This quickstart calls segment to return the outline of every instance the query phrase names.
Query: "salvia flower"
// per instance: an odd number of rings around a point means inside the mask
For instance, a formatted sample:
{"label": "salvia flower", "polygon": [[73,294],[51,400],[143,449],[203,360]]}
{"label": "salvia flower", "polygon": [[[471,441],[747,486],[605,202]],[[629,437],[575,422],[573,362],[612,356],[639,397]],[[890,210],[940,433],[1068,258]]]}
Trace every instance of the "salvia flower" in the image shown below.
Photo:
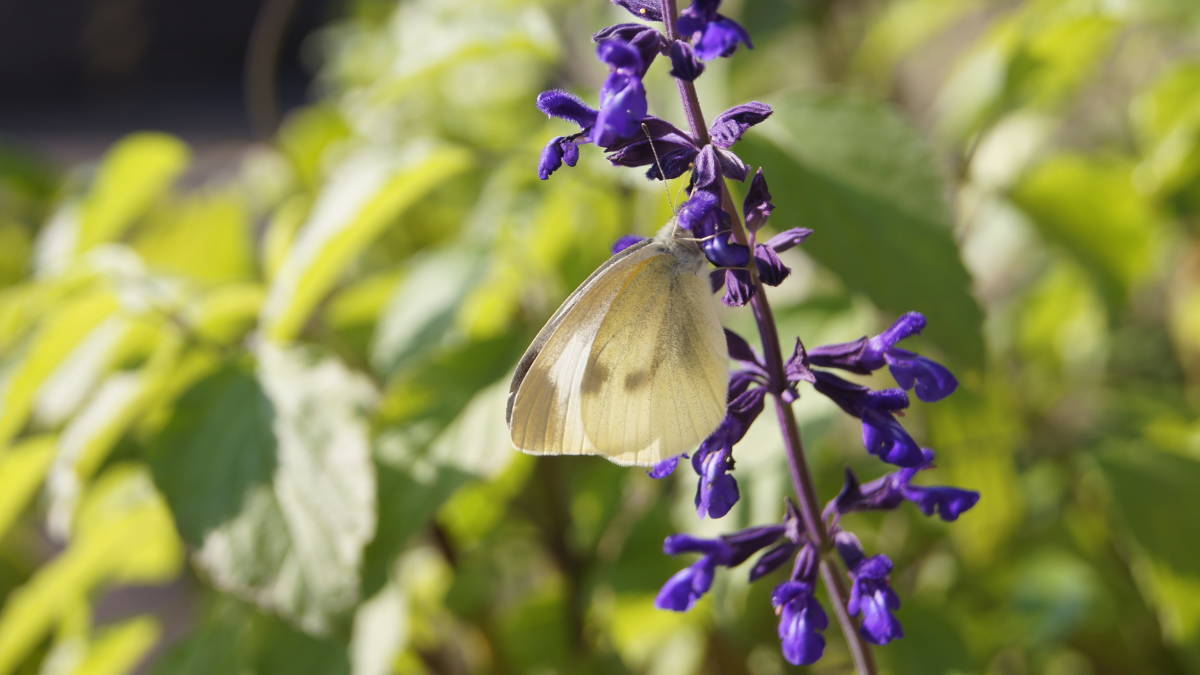
{"label": "salvia flower", "polygon": [[976,504],[980,497],[979,492],[947,486],[935,486],[931,487],[912,485],[911,480],[921,471],[933,466],[934,453],[927,448],[921,448],[925,461],[921,467],[902,469],[861,485],[853,472],[847,467],[843,489],[826,509],[827,517],[835,512],[840,515],[855,511],[892,509],[905,501],[914,502],[926,516],[937,514],[944,521],[953,521]]}
{"label": "salvia flower", "polygon": [[592,134],[592,140],[602,147],[609,147],[640,132],[640,122],[647,114],[646,92],[642,80],[644,69],[643,60],[637,48],[618,40],[606,40],[599,43],[597,50],[598,57],[610,67],[610,73],[602,87],[600,97],[600,107]]}
{"label": "salvia flower", "polygon": [[651,179],[672,179],[681,175],[691,167],[699,150],[689,135],[664,120],[651,116],[639,122],[640,132],[608,149],[607,159],[615,165],[630,167],[648,166],[647,177]]}
{"label": "salvia flower", "polygon": [[949,370],[932,360],[894,346],[900,341],[920,332],[926,325],[926,318],[918,312],[909,312],[900,317],[893,325],[879,335],[861,338],[853,342],[818,347],[809,351],[809,360],[812,365],[838,368],[852,372],[866,374],[888,365],[895,380],[905,390],[914,389],[919,399],[926,402],[933,402],[946,397],[957,388],[957,380]]}
{"label": "salvia flower", "polygon": [[847,607],[852,616],[862,615],[861,633],[869,642],[881,645],[903,636],[902,626],[892,613],[900,607],[899,598],[891,588],[887,579],[893,568],[891,560],[886,555],[866,556],[857,538],[851,533],[842,531],[835,534],[835,545],[847,567],[852,581],[851,595]]}
{"label": "salvia flower", "polygon": [[786,529],[784,525],[771,525],[751,528],[715,539],[704,539],[682,534],[671,535],[664,541],[664,552],[670,555],[678,555],[684,553],[703,553],[699,560],[672,576],[660,590],[655,603],[658,608],[681,612],[689,610],[711,587],[716,566],[733,567],[739,565],[755,553],[775,542],[784,534]]}
{"label": "salvia flower", "polygon": [[[813,377],[813,385],[816,390],[833,401],[847,413],[862,420],[863,443],[868,452],[889,463],[905,467],[916,467],[924,463],[924,456],[916,442],[896,419],[894,414],[909,406],[908,397],[902,389],[892,389],[877,391],[849,382],[826,371],[809,370],[807,375]],[[797,366],[793,370],[798,372],[802,369]]]}
{"label": "salvia flower", "polygon": [[681,12],[677,24],[679,33],[690,40],[694,46],[697,55],[704,60],[730,56],[741,42],[749,48],[753,47],[749,35],[741,25],[717,12],[721,0],[695,0],[692,5]]}
{"label": "salvia flower", "polygon": [[794,665],[808,665],[816,662],[822,657],[825,646],[825,640],[821,631],[827,628],[828,619],[823,609],[815,598],[813,584],[800,581],[787,581],[775,588],[772,594],[772,603],[780,617],[778,632],[784,657]]}

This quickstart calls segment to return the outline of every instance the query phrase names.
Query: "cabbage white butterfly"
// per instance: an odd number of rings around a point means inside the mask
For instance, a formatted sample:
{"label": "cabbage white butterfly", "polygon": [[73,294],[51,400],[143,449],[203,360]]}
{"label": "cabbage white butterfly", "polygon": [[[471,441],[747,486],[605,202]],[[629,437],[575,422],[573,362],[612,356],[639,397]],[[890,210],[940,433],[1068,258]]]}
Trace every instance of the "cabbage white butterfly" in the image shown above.
{"label": "cabbage white butterfly", "polygon": [[528,454],[596,454],[622,465],[650,465],[693,448],[717,427],[725,415],[728,370],[725,339],[708,279],[708,261],[694,240],[676,236],[678,227],[669,222],[655,237],[626,248],[601,265],[565,300],[535,338],[516,367],[507,402],[507,420],[513,445]]}

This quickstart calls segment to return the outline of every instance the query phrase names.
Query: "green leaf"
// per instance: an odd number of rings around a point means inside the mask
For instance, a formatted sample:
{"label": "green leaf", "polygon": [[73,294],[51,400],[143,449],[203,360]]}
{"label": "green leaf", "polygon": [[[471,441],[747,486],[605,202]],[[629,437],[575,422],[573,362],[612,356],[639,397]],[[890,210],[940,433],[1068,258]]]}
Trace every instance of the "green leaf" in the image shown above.
{"label": "green leaf", "polygon": [[264,311],[263,323],[268,337],[285,342],[297,335],[312,312],[359,254],[406,209],[439,184],[468,166],[468,154],[455,148],[417,148],[398,157],[369,151],[351,157],[333,173],[297,237],[272,284]]}
{"label": "green leaf", "polygon": [[4,534],[17,518],[40,487],[54,456],[56,445],[56,438],[52,435],[44,435],[26,439],[0,456],[0,476],[4,476],[4,489],[0,491],[0,538]]}
{"label": "green leaf", "polygon": [[1133,570],[1145,597],[1155,606],[1166,638],[1190,651],[1193,665],[1200,663],[1200,571],[1196,564],[1196,531],[1193,514],[1200,513],[1200,493],[1195,489],[1200,483],[1200,460],[1167,452],[1143,445],[1117,445],[1097,456],[1098,463],[1112,490],[1112,505],[1127,537],[1134,543]]}
{"label": "green leaf", "polygon": [[40,388],[60,366],[64,365],[68,357],[118,306],[117,300],[111,293],[100,291],[81,294],[52,308],[21,346],[13,350],[0,359],[0,446],[4,445],[16,435],[26,423]]}
{"label": "green leaf", "polygon": [[161,631],[158,621],[148,616],[141,616],[121,622],[117,625],[107,629],[91,642],[85,659],[73,672],[77,675],[119,675],[133,671],[137,665],[159,638]]}
{"label": "green leaf", "polygon": [[455,330],[460,305],[480,279],[486,267],[478,254],[462,249],[450,249],[445,251],[425,254],[410,269],[406,278],[393,295],[377,325],[371,348],[371,363],[375,371],[386,376],[391,376],[421,357],[462,338],[461,331]]}
{"label": "green leaf", "polygon": [[92,187],[82,205],[75,252],[83,252],[98,244],[119,238],[134,219],[144,214],[155,201],[165,194],[189,161],[188,147],[173,136],[152,132],[141,132],[127,137],[116,144],[105,156]]}
{"label": "green leaf", "polygon": [[762,127],[764,133],[747,136],[745,157],[766,168],[777,205],[774,227],[806,226],[816,230],[802,249],[841,278],[849,289],[866,294],[882,310],[897,314],[911,310],[922,311],[930,320],[925,334],[963,366],[978,367],[982,361],[981,310],[971,294],[971,279],[959,256],[937,166],[930,151],[917,132],[882,104],[830,95],[795,94],[775,98],[776,115]]}
{"label": "green leaf", "polygon": [[0,614],[0,672],[8,672],[43,638],[54,622],[79,603],[84,602],[97,586],[109,580],[143,583],[163,583],[177,574],[182,561],[182,552],[172,528],[166,508],[141,469],[125,465],[114,467],[99,478],[88,493],[81,508],[79,534],[64,551],[39,569],[29,581],[10,595]]}
{"label": "green leaf", "polygon": [[[221,192],[205,193],[174,200],[164,208],[154,212],[130,244],[152,271],[172,275],[182,275],[201,282],[216,283],[248,279],[253,271],[253,226],[246,206],[236,192],[229,190]],[[196,255],[201,249],[205,255]]]}
{"label": "green leaf", "polygon": [[1040,233],[1049,241],[1062,247],[1080,263],[1094,279],[1111,309],[1120,310],[1127,303],[1130,292],[1149,279],[1156,270],[1158,260],[1160,217],[1151,203],[1135,188],[1131,163],[1124,159],[1062,155],[1047,160],[1029,172],[1014,189],[1012,198],[1030,217]]}
{"label": "green leaf", "polygon": [[363,410],[372,399],[368,385],[334,360],[268,346],[261,348],[257,374],[234,364],[202,381],[183,397],[174,418],[156,441],[155,474],[186,540],[199,548],[196,560],[216,585],[289,618],[307,631],[324,632],[358,601],[359,573],[363,550],[375,530],[375,483]]}

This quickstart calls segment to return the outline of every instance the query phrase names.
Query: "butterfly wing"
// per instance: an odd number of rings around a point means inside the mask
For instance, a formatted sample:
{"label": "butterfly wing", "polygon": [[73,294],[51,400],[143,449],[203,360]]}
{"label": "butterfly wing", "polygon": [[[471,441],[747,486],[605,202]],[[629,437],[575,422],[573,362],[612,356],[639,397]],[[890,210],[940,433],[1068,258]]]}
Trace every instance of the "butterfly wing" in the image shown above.
{"label": "butterfly wing", "polygon": [[507,416],[512,444],[519,449],[530,454],[598,454],[582,429],[581,394],[582,380],[592,343],[614,299],[630,278],[641,270],[643,263],[661,253],[650,247],[647,240],[624,250],[604,263],[567,298],[539,333],[517,366],[510,388]]}
{"label": "butterfly wing", "polygon": [[725,412],[728,371],[725,343],[708,280],[672,254],[653,256],[641,264],[614,296],[592,343],[581,382],[583,431],[598,453],[619,464],[650,465],[695,447],[718,426]]}

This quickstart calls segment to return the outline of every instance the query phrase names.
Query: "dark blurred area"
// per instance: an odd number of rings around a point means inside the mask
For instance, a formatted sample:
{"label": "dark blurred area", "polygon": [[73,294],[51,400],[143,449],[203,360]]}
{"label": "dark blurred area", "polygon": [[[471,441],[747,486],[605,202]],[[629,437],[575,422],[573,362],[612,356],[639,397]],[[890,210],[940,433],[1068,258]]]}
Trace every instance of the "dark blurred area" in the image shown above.
{"label": "dark blurred area", "polygon": [[[0,88],[6,103],[0,107],[0,141],[66,162],[97,155],[117,138],[134,130],[155,129],[169,132],[201,145],[245,142],[269,125],[279,112],[304,102],[311,74],[301,50],[305,37],[334,14],[335,0],[56,0],[40,3],[5,0],[0,3]],[[248,61],[269,89],[255,92],[257,119],[253,119],[246,93]]]}

